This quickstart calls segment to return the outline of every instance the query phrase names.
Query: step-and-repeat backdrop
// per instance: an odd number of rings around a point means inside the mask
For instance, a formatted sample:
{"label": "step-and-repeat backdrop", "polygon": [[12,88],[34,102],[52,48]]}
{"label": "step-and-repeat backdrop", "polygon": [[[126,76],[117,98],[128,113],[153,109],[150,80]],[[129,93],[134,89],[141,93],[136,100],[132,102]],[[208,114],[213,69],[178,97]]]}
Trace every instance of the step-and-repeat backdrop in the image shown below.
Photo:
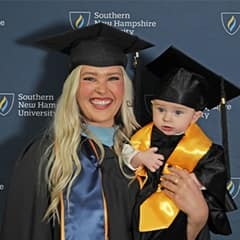
{"label": "step-and-repeat backdrop", "polygon": [[[141,56],[143,63],[147,63],[159,55],[172,44],[212,70],[223,76],[236,85],[240,86],[240,70],[239,66],[240,52],[240,1],[154,1],[150,0],[142,1],[63,1],[0,1],[0,223],[4,207],[9,181],[14,164],[21,151],[29,140],[45,128],[54,115],[56,101],[61,91],[63,82],[68,72],[67,65],[67,57],[55,52],[49,52],[33,47],[33,43],[38,37],[71,29],[77,29],[90,24],[102,22],[118,28],[130,34],[135,34],[155,44],[153,48],[144,50]],[[239,148],[240,136],[239,124],[240,118],[240,97],[231,101],[227,105],[230,159],[231,163],[231,183],[228,189],[240,208],[240,152]],[[221,143],[220,113],[218,108],[205,111],[199,123],[216,143]],[[239,225],[240,219],[240,209],[229,214],[234,234],[228,237],[213,236],[213,239],[225,239],[238,240],[240,233]],[[129,75],[132,76],[133,71],[131,66],[128,66]]]}

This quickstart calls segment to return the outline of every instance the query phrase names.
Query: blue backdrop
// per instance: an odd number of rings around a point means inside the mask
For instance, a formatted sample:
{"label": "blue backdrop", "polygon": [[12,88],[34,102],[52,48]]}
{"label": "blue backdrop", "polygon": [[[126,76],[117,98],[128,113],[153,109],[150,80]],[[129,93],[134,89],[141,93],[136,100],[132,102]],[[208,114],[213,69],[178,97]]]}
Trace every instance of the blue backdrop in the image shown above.
{"label": "blue backdrop", "polygon": [[[240,1],[234,1],[129,1],[65,1],[0,1],[0,150],[0,219],[3,212],[7,188],[13,165],[25,145],[33,136],[46,127],[54,112],[55,103],[60,93],[63,81],[67,74],[67,57],[54,52],[48,52],[32,47],[31,42],[41,36],[58,32],[64,29],[77,28],[100,21],[116,27],[131,34],[136,34],[155,44],[155,47],[144,51],[142,58],[146,63],[157,56],[172,44],[214,71],[239,86],[239,64],[240,50],[239,46],[240,32]],[[240,205],[240,178],[239,123],[240,97],[228,103],[229,148],[230,152],[232,184],[229,189],[239,207]],[[211,138],[217,143],[221,143],[220,118],[220,111],[216,108],[210,111],[205,111],[200,123]],[[213,239],[225,239],[238,240],[240,233],[239,225],[240,219],[240,212],[238,210],[229,214],[234,234],[228,237],[213,236]],[[128,72],[131,76],[131,66]]]}

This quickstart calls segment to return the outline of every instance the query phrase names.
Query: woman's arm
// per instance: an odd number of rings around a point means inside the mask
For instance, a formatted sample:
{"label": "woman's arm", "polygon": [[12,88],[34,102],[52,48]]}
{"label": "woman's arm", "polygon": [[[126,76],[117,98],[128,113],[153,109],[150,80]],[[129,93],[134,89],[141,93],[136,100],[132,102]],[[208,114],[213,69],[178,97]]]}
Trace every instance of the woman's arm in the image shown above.
{"label": "woman's arm", "polygon": [[170,172],[168,174],[164,174],[161,178],[161,185],[163,188],[164,193],[172,199],[178,207],[180,209],[187,214],[188,219],[187,230],[187,240],[195,240],[197,236],[206,223],[208,218],[208,207],[203,195],[196,183],[187,171],[185,170],[174,167],[169,168]]}

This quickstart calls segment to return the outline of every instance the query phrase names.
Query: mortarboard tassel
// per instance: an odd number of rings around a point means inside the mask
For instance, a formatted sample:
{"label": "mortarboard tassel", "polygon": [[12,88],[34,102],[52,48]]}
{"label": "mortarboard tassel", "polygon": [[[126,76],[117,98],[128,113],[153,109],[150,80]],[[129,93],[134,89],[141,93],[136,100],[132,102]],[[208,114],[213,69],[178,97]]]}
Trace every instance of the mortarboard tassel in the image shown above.
{"label": "mortarboard tassel", "polygon": [[227,175],[227,181],[229,182],[231,179],[230,169],[229,152],[228,137],[227,120],[226,103],[226,98],[224,84],[224,80],[225,79],[221,78],[221,102],[220,106],[221,114],[221,119],[222,137],[222,142],[224,149],[224,156],[226,169]]}
{"label": "mortarboard tassel", "polygon": [[[221,117],[222,137],[222,144],[224,148],[224,158],[227,176],[227,186],[228,192],[232,184],[230,166],[229,152],[228,141],[228,136],[227,121],[226,102],[225,89],[224,84],[224,80],[225,79],[221,78],[221,104],[220,102]],[[232,199],[233,198],[228,197],[228,195],[225,195],[225,206],[228,211],[232,211],[237,209],[237,207],[235,203]]]}
{"label": "mortarboard tassel", "polygon": [[140,71],[141,71],[140,68],[141,68],[140,64],[140,57],[139,52],[136,52],[134,56],[133,62],[134,74],[133,80],[134,96],[134,110],[135,116],[138,122],[141,124],[141,104],[142,88],[142,84],[140,74],[141,76]]}

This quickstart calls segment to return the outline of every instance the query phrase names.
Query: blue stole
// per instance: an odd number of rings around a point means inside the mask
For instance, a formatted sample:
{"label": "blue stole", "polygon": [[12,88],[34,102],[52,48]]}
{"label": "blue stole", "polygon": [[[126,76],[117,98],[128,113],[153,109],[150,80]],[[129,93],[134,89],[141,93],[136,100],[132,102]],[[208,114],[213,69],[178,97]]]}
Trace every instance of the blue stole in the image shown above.
{"label": "blue stole", "polygon": [[[104,218],[104,205],[103,200],[101,172],[97,157],[95,156],[94,152],[89,143],[87,139],[82,147],[86,150],[87,155],[80,151],[79,158],[80,159],[82,168],[80,174],[77,178],[73,184],[69,198],[69,203],[66,199],[66,195],[64,196],[65,228],[65,240],[77,240],[81,239],[86,240],[104,240],[105,233]],[[114,131],[107,130],[108,134],[108,138],[106,138],[106,132],[103,127],[103,131],[101,130],[96,132],[91,129],[94,135],[98,137],[102,141],[106,143],[99,134],[99,137],[97,132],[104,133],[103,136],[111,145],[113,136]],[[97,127],[98,130],[101,129]],[[109,142],[109,138],[111,141]]]}

